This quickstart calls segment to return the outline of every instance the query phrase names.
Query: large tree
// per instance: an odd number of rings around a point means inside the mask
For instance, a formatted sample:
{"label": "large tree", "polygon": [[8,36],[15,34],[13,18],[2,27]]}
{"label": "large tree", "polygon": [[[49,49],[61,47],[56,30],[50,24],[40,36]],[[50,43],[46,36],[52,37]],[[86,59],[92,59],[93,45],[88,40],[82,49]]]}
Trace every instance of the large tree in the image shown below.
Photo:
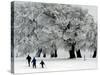
{"label": "large tree", "polygon": [[[81,57],[81,50],[85,50],[87,49],[91,51],[94,51],[94,53],[93,57],[96,57],[97,41],[97,33],[96,28],[97,30],[97,25],[94,21],[93,17],[88,13],[88,11],[76,6],[66,5],[60,4],[62,5],[56,4],[52,4],[38,3],[22,2],[24,3],[15,3],[14,16],[15,21],[14,26],[14,43],[15,49],[17,53],[21,53],[23,55],[31,52],[38,51],[38,48],[42,48],[43,57],[46,57],[46,54],[50,54],[52,58],[53,57],[57,57],[57,51],[60,46],[63,46],[67,52],[68,50],[69,52],[70,58]],[[75,54],[76,51],[76,56]]]}

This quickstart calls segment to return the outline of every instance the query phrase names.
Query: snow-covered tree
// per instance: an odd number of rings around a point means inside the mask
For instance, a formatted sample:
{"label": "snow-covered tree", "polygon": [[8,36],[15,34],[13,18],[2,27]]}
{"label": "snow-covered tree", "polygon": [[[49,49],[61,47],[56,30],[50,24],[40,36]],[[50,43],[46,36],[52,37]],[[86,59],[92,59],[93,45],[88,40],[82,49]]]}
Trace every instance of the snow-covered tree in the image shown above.
{"label": "snow-covered tree", "polygon": [[[94,21],[93,17],[88,12],[88,10],[85,10],[78,6],[74,6],[61,4],[62,5],[57,4],[53,4],[37,3],[33,3],[27,2],[29,3],[23,2],[24,3],[15,2],[14,15],[14,45],[16,52],[22,55],[36,51],[38,52],[39,51],[37,50],[42,48],[43,57],[47,57],[45,56],[50,53],[51,57],[57,57],[57,51],[60,46],[64,47],[66,51],[69,51],[70,58],[81,57],[81,51],[84,50],[88,49],[90,51],[94,51],[94,53],[93,57],[97,56],[96,55],[97,47],[97,25]],[[75,54],[76,51],[76,56]],[[40,54],[39,55],[40,57]]]}

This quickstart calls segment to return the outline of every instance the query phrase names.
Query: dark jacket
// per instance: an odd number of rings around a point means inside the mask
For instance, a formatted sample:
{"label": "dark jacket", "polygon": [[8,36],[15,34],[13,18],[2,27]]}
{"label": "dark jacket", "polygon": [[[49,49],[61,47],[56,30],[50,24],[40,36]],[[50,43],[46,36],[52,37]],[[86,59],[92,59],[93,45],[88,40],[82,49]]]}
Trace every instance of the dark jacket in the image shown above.
{"label": "dark jacket", "polygon": [[35,64],[36,64],[36,60],[37,59],[33,58],[32,63]]}
{"label": "dark jacket", "polygon": [[31,57],[29,55],[25,58],[29,61],[31,61]]}

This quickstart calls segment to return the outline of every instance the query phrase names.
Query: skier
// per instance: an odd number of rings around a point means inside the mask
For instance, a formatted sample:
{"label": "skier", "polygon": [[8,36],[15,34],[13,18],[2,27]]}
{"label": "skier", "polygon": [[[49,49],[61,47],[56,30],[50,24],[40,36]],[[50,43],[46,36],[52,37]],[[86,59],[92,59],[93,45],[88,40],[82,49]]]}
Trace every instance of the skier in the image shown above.
{"label": "skier", "polygon": [[33,68],[36,68],[36,61],[35,56],[32,61],[33,65]]}
{"label": "skier", "polygon": [[44,62],[42,59],[40,63],[42,68],[44,68],[45,63]]}
{"label": "skier", "polygon": [[31,58],[29,54],[26,58],[26,59],[28,62],[28,66],[30,67]]}

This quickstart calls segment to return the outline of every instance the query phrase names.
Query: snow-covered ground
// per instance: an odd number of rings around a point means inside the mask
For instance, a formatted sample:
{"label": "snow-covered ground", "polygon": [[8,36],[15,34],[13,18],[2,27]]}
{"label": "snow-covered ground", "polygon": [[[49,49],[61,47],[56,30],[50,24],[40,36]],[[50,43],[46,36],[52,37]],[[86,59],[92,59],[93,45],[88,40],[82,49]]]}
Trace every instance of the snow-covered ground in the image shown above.
{"label": "snow-covered ground", "polygon": [[48,58],[44,59],[43,59],[46,65],[45,68],[42,69],[40,64],[39,64],[41,59],[37,59],[37,68],[36,69],[32,68],[32,63],[30,68],[29,66],[28,68],[28,66],[27,62],[25,58],[24,59],[22,58],[16,58],[15,61],[15,73],[30,73],[39,72],[43,72],[58,71],[65,71],[66,69],[66,71],[70,70],[74,70],[89,69],[96,69],[97,67],[97,59],[92,58],[90,59],[86,59],[85,62],[83,58],[79,59],[69,59],[65,58],[61,59],[62,58],[58,59],[60,58],[46,59]]}

